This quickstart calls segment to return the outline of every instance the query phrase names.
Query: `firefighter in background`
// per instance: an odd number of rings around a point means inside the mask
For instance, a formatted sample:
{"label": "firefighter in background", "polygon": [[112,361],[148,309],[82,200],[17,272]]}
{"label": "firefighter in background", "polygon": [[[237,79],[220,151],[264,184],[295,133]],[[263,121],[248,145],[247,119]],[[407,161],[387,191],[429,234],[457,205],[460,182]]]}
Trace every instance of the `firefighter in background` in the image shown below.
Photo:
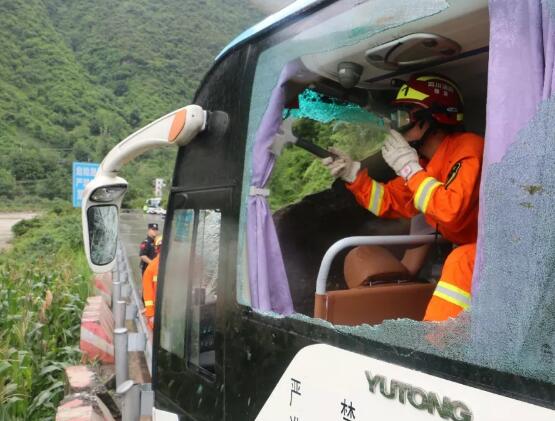
{"label": "firefighter in background", "polygon": [[471,287],[477,239],[478,200],[484,140],[481,136],[463,131],[463,100],[457,87],[450,79],[437,75],[413,75],[400,89],[393,103],[396,108],[392,124],[398,131],[391,130],[382,148],[382,154],[386,162],[396,173],[398,177],[386,183],[379,183],[369,177],[366,170],[360,170],[360,164],[341,151],[335,150],[337,157],[322,160],[333,176],[342,178],[358,203],[379,217],[391,218],[412,217],[420,212],[425,215],[426,222],[437,230],[445,238],[457,245],[445,261],[440,278],[425,313],[424,320],[439,321],[456,316],[463,310],[470,309]]}
{"label": "firefighter in background", "polygon": [[157,285],[160,254],[160,250],[162,243],[162,235],[156,237],[154,244],[156,255],[147,266],[143,274],[142,282],[143,284],[143,299],[145,307],[144,312],[147,322],[148,327],[152,330],[154,321],[156,293]]}
{"label": "firefighter in background", "polygon": [[140,262],[141,273],[144,274],[147,265],[151,263],[152,259],[156,256],[156,252],[154,242],[155,239],[158,234],[158,223],[149,223],[147,227],[147,237],[141,242],[140,246],[140,250],[139,254]]}

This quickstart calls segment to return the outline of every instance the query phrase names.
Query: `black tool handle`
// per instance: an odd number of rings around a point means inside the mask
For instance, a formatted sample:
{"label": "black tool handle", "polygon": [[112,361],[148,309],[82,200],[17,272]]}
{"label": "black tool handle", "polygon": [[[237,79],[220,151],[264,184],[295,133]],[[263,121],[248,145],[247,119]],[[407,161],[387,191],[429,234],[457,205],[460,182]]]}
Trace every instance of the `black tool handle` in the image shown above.
{"label": "black tool handle", "polygon": [[307,140],[300,138],[298,138],[294,145],[296,145],[321,158],[331,157],[335,159],[336,155],[329,151]]}

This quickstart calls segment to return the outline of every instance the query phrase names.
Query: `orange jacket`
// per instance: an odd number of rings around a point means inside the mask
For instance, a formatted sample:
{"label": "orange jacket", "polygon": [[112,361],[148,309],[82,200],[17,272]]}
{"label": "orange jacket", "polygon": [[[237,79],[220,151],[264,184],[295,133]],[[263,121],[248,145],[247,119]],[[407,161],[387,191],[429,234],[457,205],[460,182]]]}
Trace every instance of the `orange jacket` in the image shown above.
{"label": "orange jacket", "polygon": [[478,200],[484,140],[480,136],[466,132],[447,135],[429,162],[421,162],[424,170],[415,174],[406,182],[402,177],[398,177],[384,184],[375,181],[369,177],[366,170],[360,171],[353,183],[347,183],[347,188],[355,195],[357,202],[378,216],[388,218],[411,217],[420,212],[424,214],[427,222],[438,229],[442,236],[456,244],[466,244],[476,242],[477,234]]}
{"label": "orange jacket", "polygon": [[158,255],[149,263],[144,272],[142,280],[143,286],[143,298],[145,306],[145,314],[148,318],[154,316],[155,308],[155,304],[157,283],[159,264],[160,256]]}

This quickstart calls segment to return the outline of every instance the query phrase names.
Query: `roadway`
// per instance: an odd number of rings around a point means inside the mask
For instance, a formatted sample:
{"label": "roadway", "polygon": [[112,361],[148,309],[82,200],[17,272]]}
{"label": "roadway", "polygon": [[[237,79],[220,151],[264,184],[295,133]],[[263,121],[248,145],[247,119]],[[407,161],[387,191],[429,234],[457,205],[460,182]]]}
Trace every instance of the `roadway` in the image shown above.
{"label": "roadway", "polygon": [[133,278],[135,282],[139,287],[139,292],[141,289],[141,274],[139,264],[139,244],[146,238],[147,226],[150,223],[158,223],[160,235],[163,233],[164,219],[158,215],[148,215],[141,211],[133,211],[125,212],[120,213],[120,224],[119,231],[120,239],[126,251],[129,261],[130,266],[133,272]]}
{"label": "roadway", "polygon": [[5,249],[8,245],[13,236],[11,229],[16,223],[22,220],[27,219],[31,219],[38,215],[37,213],[23,212],[12,212],[8,213],[0,213],[0,250]]}

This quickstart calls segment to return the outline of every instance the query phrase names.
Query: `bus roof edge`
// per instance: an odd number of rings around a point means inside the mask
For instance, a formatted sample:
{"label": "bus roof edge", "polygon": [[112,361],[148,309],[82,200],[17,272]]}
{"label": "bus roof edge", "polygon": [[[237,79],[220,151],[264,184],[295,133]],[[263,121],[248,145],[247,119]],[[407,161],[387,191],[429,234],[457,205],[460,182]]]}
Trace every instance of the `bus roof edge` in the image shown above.
{"label": "bus roof edge", "polygon": [[225,47],[222,50],[217,56],[215,60],[217,62],[231,50],[237,46],[240,45],[264,31],[278,24],[284,20],[313,6],[324,1],[322,0],[296,0],[295,2],[273,14],[267,17],[258,23],[247,29],[235,38]]}

